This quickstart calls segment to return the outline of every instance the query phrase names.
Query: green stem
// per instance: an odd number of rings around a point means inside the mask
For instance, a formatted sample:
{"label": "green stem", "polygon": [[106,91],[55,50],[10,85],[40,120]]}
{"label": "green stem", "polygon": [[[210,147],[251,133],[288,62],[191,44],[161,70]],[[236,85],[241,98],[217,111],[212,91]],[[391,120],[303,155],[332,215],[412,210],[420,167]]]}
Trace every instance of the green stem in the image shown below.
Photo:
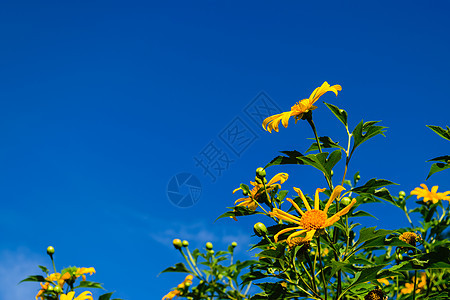
{"label": "green stem", "polygon": [[51,257],[50,255],[53,267],[55,273],[57,273],[54,260],[52,254]]}
{"label": "green stem", "polygon": [[179,250],[182,255],[195,275],[198,277],[200,277],[200,275],[198,274],[188,258],[182,250],[181,247]]}
{"label": "green stem", "polygon": [[318,251],[319,260],[322,278],[324,291],[325,296],[325,300],[327,300],[327,290],[325,278],[324,271],[324,269],[321,257],[320,239],[320,235],[317,239],[317,243]]}
{"label": "green stem", "polygon": [[415,270],[414,283],[413,296],[413,300],[417,299],[416,298],[416,287],[418,279],[417,276],[417,270]]}

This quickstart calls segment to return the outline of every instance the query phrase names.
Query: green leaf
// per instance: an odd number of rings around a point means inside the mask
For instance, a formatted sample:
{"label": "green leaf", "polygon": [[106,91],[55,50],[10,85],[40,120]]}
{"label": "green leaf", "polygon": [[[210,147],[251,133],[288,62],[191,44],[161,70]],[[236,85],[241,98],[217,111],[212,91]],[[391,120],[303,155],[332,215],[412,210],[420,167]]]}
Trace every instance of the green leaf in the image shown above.
{"label": "green leaf", "polygon": [[392,267],[391,270],[400,271],[420,270],[429,269],[450,269],[450,249],[447,247],[437,247],[434,251],[416,256],[416,257],[406,262],[402,263],[401,267]]}
{"label": "green leaf", "polygon": [[106,293],[100,296],[98,300],[110,300],[111,297],[114,292],[109,292],[111,293]]}
{"label": "green leaf", "polygon": [[450,163],[434,163],[431,167],[428,175],[426,179],[426,180],[432,175],[435,173],[445,170],[450,168]]}
{"label": "green leaf", "polygon": [[[318,138],[322,149],[325,148],[339,148],[344,150],[345,152],[345,149],[336,142],[334,142],[331,138],[327,136],[323,136]],[[318,146],[317,141],[310,146],[306,152],[315,151],[319,149]],[[316,139],[311,138],[314,140]]]}
{"label": "green leaf", "polygon": [[48,268],[47,268],[44,266],[38,265],[38,266],[44,273],[48,274],[49,272]]}
{"label": "green leaf", "polygon": [[176,263],[175,266],[170,267],[166,269],[159,273],[172,272],[191,273],[193,272],[189,271],[183,263]]}
{"label": "green leaf", "polygon": [[303,156],[300,152],[293,150],[295,151],[282,151],[280,152],[288,156],[278,156],[268,163],[264,168],[275,165],[295,164],[304,164],[298,159],[296,158],[299,156]]}
{"label": "green leaf", "polygon": [[377,273],[384,267],[387,265],[377,265],[379,266],[364,267],[363,270],[356,273],[353,281],[350,286],[352,287],[357,285],[361,283],[364,283],[368,281],[375,281],[377,277]]}
{"label": "green leaf", "polygon": [[30,276],[23,280],[18,283],[20,283],[29,281],[30,282],[44,282],[46,281],[44,277],[40,275],[33,275],[31,276]]}
{"label": "green leaf", "polygon": [[380,230],[375,230],[376,227],[372,227],[368,228],[365,227],[360,230],[359,234],[359,238],[357,242],[356,241],[355,246],[360,244],[366,241],[374,239],[381,236],[385,237],[386,235],[391,234],[395,231],[390,230],[378,229]]}
{"label": "green leaf", "polygon": [[73,288],[95,288],[104,289],[101,285],[100,283],[88,281],[81,281],[79,285]]}
{"label": "green leaf", "polygon": [[335,150],[330,154],[326,152],[315,154],[311,154],[304,156],[300,156],[296,158],[300,160],[306,165],[310,165],[314,167],[323,172],[328,179],[331,180],[331,169],[335,166],[342,156],[341,150]]}
{"label": "green leaf", "polygon": [[244,206],[237,206],[233,208],[231,207],[227,207],[230,209],[234,209],[231,211],[229,211],[219,216],[215,221],[216,221],[222,218],[229,217],[234,217],[251,215],[256,214],[261,214],[261,213],[250,209]]}
{"label": "green leaf", "polygon": [[370,217],[374,218],[378,220],[376,217],[367,212],[361,210],[361,211],[354,212],[348,217]]}
{"label": "green leaf", "polygon": [[358,193],[367,193],[372,194],[376,191],[375,190],[388,185],[397,185],[397,184],[390,181],[389,180],[372,178],[362,186],[354,188],[350,191],[360,194]]}
{"label": "green leaf", "polygon": [[362,120],[355,128],[352,133],[354,140],[353,150],[364,142],[375,136],[380,134],[384,136],[384,132],[387,127],[380,126],[376,126],[373,124],[376,124],[381,121],[369,121],[365,123],[364,124]]}
{"label": "green leaf", "polygon": [[447,129],[446,130],[438,126],[430,125],[425,125],[432,130],[441,137],[450,141],[450,128],[447,126],[446,125]]}
{"label": "green leaf", "polygon": [[336,106],[332,104],[324,102],[324,103],[331,111],[345,126],[346,127],[348,126],[347,122],[347,118],[348,116],[346,111],[342,109],[340,109]]}
{"label": "green leaf", "polygon": [[248,185],[244,184],[240,184],[240,189],[241,187],[242,191],[248,193],[246,194],[250,194],[250,190]]}

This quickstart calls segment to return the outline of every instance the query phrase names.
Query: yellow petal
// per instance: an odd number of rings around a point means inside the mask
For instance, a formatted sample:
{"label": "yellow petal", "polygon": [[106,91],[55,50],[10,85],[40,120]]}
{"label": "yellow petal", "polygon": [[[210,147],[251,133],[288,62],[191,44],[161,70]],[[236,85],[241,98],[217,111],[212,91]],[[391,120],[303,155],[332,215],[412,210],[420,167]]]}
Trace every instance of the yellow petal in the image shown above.
{"label": "yellow petal", "polygon": [[269,186],[279,181],[282,184],[287,180],[289,175],[286,173],[278,173],[269,181],[267,185]]}
{"label": "yellow petal", "polygon": [[312,209],[311,208],[308,202],[302,192],[299,188],[293,187],[293,189],[297,192],[299,196],[302,200],[304,203],[304,204],[308,211]]}
{"label": "yellow petal", "polygon": [[280,235],[293,230],[295,230],[299,227],[292,227],[290,228],[286,228],[280,231],[276,234],[275,233],[274,239],[276,243],[278,242],[278,238]]}
{"label": "yellow petal", "polygon": [[339,185],[334,188],[332,193],[324,209],[324,212],[327,213],[330,206],[333,201],[338,197],[339,197],[342,191],[346,189],[343,186]]}
{"label": "yellow petal", "polygon": [[320,201],[319,196],[319,192],[322,192],[326,190],[325,188],[317,188],[315,194],[315,202],[314,207],[316,210],[320,210],[319,201]]}

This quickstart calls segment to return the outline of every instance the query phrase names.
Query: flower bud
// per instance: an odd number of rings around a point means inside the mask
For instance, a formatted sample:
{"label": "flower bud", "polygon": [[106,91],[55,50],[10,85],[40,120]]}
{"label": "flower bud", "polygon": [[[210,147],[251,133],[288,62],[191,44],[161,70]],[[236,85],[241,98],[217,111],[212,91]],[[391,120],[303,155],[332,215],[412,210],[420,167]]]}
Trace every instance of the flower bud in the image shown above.
{"label": "flower bud", "polygon": [[213,244],[211,242],[207,242],[206,245],[206,249],[208,250],[212,250],[213,248]]}
{"label": "flower bud", "polygon": [[331,175],[332,177],[334,175],[334,171],[332,169],[330,173]]}
{"label": "flower bud", "polygon": [[53,246],[49,246],[47,249],[47,254],[51,256],[55,253],[55,250]]}
{"label": "flower bud", "polygon": [[262,180],[257,176],[255,176],[255,182],[259,184],[262,184]]}
{"label": "flower bud", "polygon": [[185,282],[184,286],[185,285],[187,287],[191,286],[191,282]]}
{"label": "flower bud", "polygon": [[222,280],[223,279],[223,275],[221,274],[219,274],[218,277],[219,280]]}
{"label": "flower bud", "polygon": [[396,255],[396,259],[400,261],[403,259],[403,255],[401,253],[397,252]]}
{"label": "flower bud", "polygon": [[244,196],[248,196],[248,192],[244,190],[242,191],[244,192],[242,192]]}
{"label": "flower bud", "polygon": [[259,222],[254,225],[254,230],[255,234],[259,237],[264,236],[266,236],[268,232],[266,227],[263,223]]}
{"label": "flower bud", "polygon": [[266,172],[264,168],[260,167],[256,169],[256,176],[262,179],[263,178],[266,176]]}
{"label": "flower bud", "polygon": [[351,203],[351,199],[348,197],[344,197],[341,199],[341,203],[346,206],[350,204]]}
{"label": "flower bud", "polygon": [[180,239],[174,239],[173,241],[173,245],[177,250],[181,249],[182,245],[182,243]]}
{"label": "flower bud", "polygon": [[215,252],[214,250],[209,250],[209,252],[212,256]]}
{"label": "flower bud", "polygon": [[399,194],[399,198],[402,199],[406,196],[406,193],[404,191],[400,191]]}
{"label": "flower bud", "polygon": [[62,288],[58,285],[56,285],[53,290],[54,292],[58,294],[61,293],[62,293]]}
{"label": "flower bud", "polygon": [[51,285],[50,284],[47,288],[48,293],[49,292],[53,292],[54,290],[53,286]]}
{"label": "flower bud", "polygon": [[236,242],[232,242],[231,246],[234,248],[238,245],[237,244]]}
{"label": "flower bud", "polygon": [[187,240],[183,240],[182,242],[182,246],[184,247],[188,247],[189,246],[189,242]]}

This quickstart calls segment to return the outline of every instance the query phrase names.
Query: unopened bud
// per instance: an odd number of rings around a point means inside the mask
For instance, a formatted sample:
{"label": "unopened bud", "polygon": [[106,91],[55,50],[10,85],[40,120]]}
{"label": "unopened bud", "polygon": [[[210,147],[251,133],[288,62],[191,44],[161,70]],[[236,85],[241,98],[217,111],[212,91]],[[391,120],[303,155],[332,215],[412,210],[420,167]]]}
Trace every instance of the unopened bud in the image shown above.
{"label": "unopened bud", "polygon": [[350,204],[351,203],[351,199],[348,197],[344,197],[341,199],[341,203],[346,206]]}
{"label": "unopened bud", "polygon": [[180,239],[174,239],[173,241],[173,245],[177,250],[180,249],[181,249],[182,245],[182,243]]}
{"label": "unopened bud", "polygon": [[58,285],[56,285],[53,290],[54,292],[58,294],[61,293],[62,293],[62,288]]}
{"label": "unopened bud", "polygon": [[55,250],[53,246],[49,246],[47,249],[47,254],[51,256],[55,253]]}
{"label": "unopened bud", "polygon": [[255,176],[255,182],[259,184],[262,184],[262,180],[257,176]]}
{"label": "unopened bud", "polygon": [[213,248],[213,244],[211,242],[207,242],[206,245],[206,249],[208,250],[212,250]]}
{"label": "unopened bud", "polygon": [[222,280],[223,279],[223,275],[221,274],[219,274],[218,277],[219,280]]}
{"label": "unopened bud", "polygon": [[404,191],[400,191],[399,194],[399,198],[402,199],[406,196],[406,193]]}
{"label": "unopened bud", "polygon": [[264,178],[266,176],[266,172],[264,168],[260,167],[256,169],[256,176],[260,178]]}
{"label": "unopened bud", "polygon": [[238,245],[237,244],[236,242],[232,242],[231,246],[234,248]]}
{"label": "unopened bud", "polygon": [[189,242],[187,240],[183,240],[182,245],[184,247],[188,247],[189,246]]}
{"label": "unopened bud", "polygon": [[267,229],[265,225],[263,223],[259,222],[254,225],[254,230],[255,234],[259,237],[267,235]]}

